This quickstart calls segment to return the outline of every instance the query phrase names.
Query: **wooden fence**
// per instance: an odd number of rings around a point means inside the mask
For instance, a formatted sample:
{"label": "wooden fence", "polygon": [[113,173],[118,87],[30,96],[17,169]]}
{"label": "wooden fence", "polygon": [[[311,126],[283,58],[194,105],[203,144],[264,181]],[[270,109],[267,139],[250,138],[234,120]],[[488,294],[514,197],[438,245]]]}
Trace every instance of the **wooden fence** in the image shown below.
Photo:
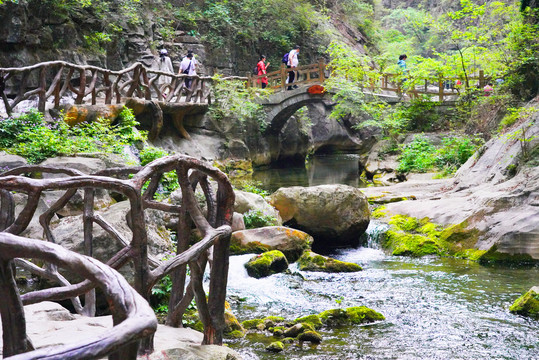
{"label": "wooden fence", "polygon": [[[100,226],[115,241],[122,244],[122,249],[106,262],[111,268],[118,269],[130,262],[134,268],[134,288],[144,299],[148,299],[153,286],[167,274],[172,274],[173,286],[170,298],[167,324],[181,327],[181,318],[194,297],[204,329],[204,344],[222,344],[229,249],[234,199],[233,189],[224,173],[196,159],[181,155],[176,155],[159,159],[141,168],[128,168],[108,169],[92,175],[86,175],[76,170],[43,166],[23,166],[0,174],[0,234],[18,235],[27,228],[32,218],[38,216],[48,242],[56,243],[50,224],[55,214],[63,209],[78,191],[83,191],[84,206],[82,216],[85,255],[93,256],[93,225]],[[21,296],[23,304],[28,304],[48,300],[71,299],[76,311],[93,317],[95,310],[95,297],[93,290],[98,284],[91,279],[73,285],[61,275],[54,264],[42,267],[24,259],[17,259],[15,264],[40,276],[59,283],[60,287],[31,292]],[[168,213],[178,218],[176,256],[162,262],[148,255],[148,238],[144,213],[147,208]],[[96,191],[107,191],[122,195],[129,200],[130,209],[126,220],[132,234],[128,240],[104,218],[94,211]],[[181,204],[171,204],[155,201],[154,196],[163,173],[176,171],[182,194]],[[36,213],[40,199],[49,191],[66,191],[40,215]],[[203,288],[203,276],[208,260],[210,250],[212,259],[208,298]],[[4,347],[21,342],[22,332],[12,336],[9,331],[3,331]],[[199,207],[194,191],[198,185],[202,188],[208,211],[204,214]],[[26,194],[26,202],[23,209],[16,215],[13,193]],[[153,337],[148,332],[141,346],[143,354],[153,350]],[[63,174],[62,178],[37,179],[23,176],[37,173]],[[190,236],[193,223],[203,238],[192,246]],[[10,307],[0,306],[2,321],[9,318]],[[217,182],[217,194],[210,185],[208,176]],[[187,264],[190,270],[189,285],[185,286]],[[83,307],[78,297],[86,293]],[[9,261],[14,257],[25,256],[20,252],[5,261]],[[0,256],[0,266],[4,260],[2,252]],[[4,296],[4,288],[0,287],[0,295]],[[120,357],[131,359],[135,357]]]}
{"label": "wooden fence", "polygon": [[[171,104],[190,103],[211,103],[211,92],[214,78],[205,76],[190,76],[183,74],[173,74],[146,68],[140,62],[120,71],[113,71],[97,67],[76,65],[62,61],[53,61],[20,68],[0,68],[0,95],[7,113],[11,114],[14,107],[22,101],[37,98],[39,112],[44,110],[48,101],[58,108],[64,96],[76,104],[123,104],[127,98],[137,98],[149,100],[156,100]],[[232,79],[246,81],[248,87],[261,87],[263,77],[268,79],[268,88],[279,91],[288,89],[287,79],[290,72],[296,72],[294,85],[323,84],[330,72],[322,58],[319,63],[288,68],[282,63],[280,69],[263,75],[254,75],[250,74],[246,77],[226,77],[222,80]],[[407,78],[406,82],[415,84],[408,92],[412,96],[423,94],[437,96],[440,103],[448,96],[459,95],[461,88],[470,86],[470,82],[476,82],[481,88],[489,79],[481,70],[478,76],[472,76],[467,79],[460,79],[464,84],[460,87],[455,85],[458,79],[439,74],[419,79]],[[365,79],[365,89],[389,91],[402,95],[403,75],[384,73],[376,79]],[[188,78],[193,79],[190,87],[185,86]]]}
{"label": "wooden fence", "polygon": [[[449,77],[445,77],[441,74],[434,75],[427,77],[418,78],[408,77],[402,74],[398,74],[386,73],[382,74],[378,80],[369,80],[369,87],[373,92],[377,89],[394,92],[400,96],[405,90],[412,98],[416,98],[420,95],[437,96],[439,102],[442,102],[450,96],[460,96],[461,91],[472,86],[482,89],[490,80],[491,78],[485,75],[483,70],[480,70],[478,76],[468,76],[467,78]],[[407,85],[411,84],[407,89]]]}
{"label": "wooden fence", "polygon": [[[406,77],[404,74],[385,73],[381,73],[375,79],[366,77],[364,84],[364,89],[372,92],[379,91],[387,91],[392,92],[400,96],[406,91],[412,98],[416,98],[420,95],[438,96],[438,102],[442,102],[451,96],[459,96],[462,90],[471,86],[476,86],[481,88],[486,85],[490,78],[486,76],[482,70],[480,70],[478,76],[468,76],[467,78],[445,77],[441,74],[434,74],[430,76],[419,78]],[[268,88],[278,91],[285,91],[289,86],[286,82],[289,73],[293,71],[297,74],[293,85],[298,85],[323,84],[332,72],[321,58],[317,64],[313,64],[289,68],[282,64],[279,70],[268,73],[264,75],[248,75],[247,86],[261,88],[262,84],[262,79],[267,78],[268,82]],[[457,81],[461,81],[461,85],[457,85]],[[409,89],[406,85],[410,85]]]}
{"label": "wooden fence", "polygon": [[[122,104],[126,98],[135,97],[149,100],[155,99],[169,103],[191,102],[198,103],[207,103],[211,102],[210,94],[212,77],[190,76],[183,74],[172,74],[146,68],[140,63],[136,63],[129,67],[120,71],[113,71],[93,66],[83,66],[60,61],[53,61],[20,68],[0,68],[0,95],[2,99],[7,113],[11,114],[14,107],[22,101],[38,97],[38,111],[44,111],[47,102],[53,103],[58,108],[63,96],[69,96],[75,104],[95,104],[99,102],[106,104]],[[190,87],[185,86],[188,78],[193,79]]]}
{"label": "wooden fence", "polygon": [[264,75],[248,75],[247,87],[261,87],[263,77],[268,79],[268,88],[276,90],[286,90],[289,85],[286,82],[289,72],[296,72],[294,85],[323,84],[326,78],[325,72],[326,70],[326,65],[323,59],[320,59],[318,63],[314,64],[299,66],[295,68],[287,68],[284,63],[281,63],[280,69],[276,71],[270,72]]}

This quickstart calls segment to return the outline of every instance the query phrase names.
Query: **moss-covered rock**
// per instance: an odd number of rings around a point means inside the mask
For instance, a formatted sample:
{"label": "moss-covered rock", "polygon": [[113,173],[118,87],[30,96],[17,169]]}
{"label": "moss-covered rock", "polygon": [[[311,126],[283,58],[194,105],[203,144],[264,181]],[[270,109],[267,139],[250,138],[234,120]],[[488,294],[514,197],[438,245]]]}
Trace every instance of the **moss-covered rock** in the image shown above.
{"label": "moss-covered rock", "polygon": [[385,317],[380,313],[374,310],[364,306],[360,306],[358,307],[350,307],[345,310],[348,317],[351,323],[356,324],[371,323],[377,321],[385,320]]}
{"label": "moss-covered rock", "polygon": [[319,314],[321,321],[328,326],[334,326],[354,324],[372,323],[372,322],[384,320],[385,318],[382,314],[364,306],[352,307],[345,309],[335,309],[327,310]]}
{"label": "moss-covered rock", "polygon": [[270,327],[269,330],[273,335],[274,336],[279,337],[284,335],[285,327],[283,326],[273,326],[275,327]]}
{"label": "moss-covered rock", "polygon": [[321,320],[319,316],[315,314],[311,314],[313,315],[309,315],[302,317],[298,318],[293,322],[296,323],[305,323],[309,324],[314,327],[312,328],[319,329],[320,329],[323,325]]}
{"label": "moss-covered rock", "polygon": [[317,254],[311,251],[305,251],[298,261],[298,266],[300,270],[305,271],[337,272],[355,272],[363,270],[358,264],[346,262],[341,261]]}
{"label": "moss-covered rock", "polygon": [[310,324],[306,323],[298,323],[284,330],[284,334],[282,334],[286,337],[296,337],[300,334],[306,331],[315,331],[314,327]]}
{"label": "moss-covered rock", "polygon": [[539,320],[539,287],[536,286],[531,288],[530,290],[516,300],[510,308],[510,312],[525,316],[531,317]]}
{"label": "moss-covered rock", "polygon": [[421,257],[427,255],[440,255],[446,252],[446,248],[439,242],[437,238],[420,234],[412,234],[401,231],[388,230],[386,233],[385,240],[383,244],[385,248],[390,248],[392,251],[392,255],[401,256],[406,256]]}
{"label": "moss-covered rock", "polygon": [[253,257],[244,265],[247,270],[249,276],[257,278],[265,277],[273,274],[285,271],[288,267],[288,262],[285,256],[282,252],[277,250],[273,250]]}
{"label": "moss-covered rock", "polygon": [[252,319],[250,320],[246,320],[241,323],[242,325],[245,329],[250,330],[257,329],[257,327],[258,325],[263,323],[263,319]]}
{"label": "moss-covered rock", "polygon": [[306,331],[298,335],[297,339],[302,342],[309,342],[313,343],[318,344],[322,341],[322,336],[318,333],[315,331]]}
{"label": "moss-covered rock", "polygon": [[245,328],[241,325],[236,317],[230,309],[226,309],[224,314],[225,318],[225,323],[224,336],[228,338],[240,338],[244,336],[246,332]]}
{"label": "moss-covered rock", "polygon": [[273,342],[269,345],[266,348],[267,351],[276,353],[281,352],[284,350],[284,346],[283,342],[277,341],[275,342]]}
{"label": "moss-covered rock", "polygon": [[260,228],[233,232],[231,238],[231,242],[230,249],[232,254],[261,253],[273,250],[279,250],[284,254],[289,262],[295,262],[302,254],[305,250],[309,249],[314,240],[310,235],[302,231],[282,226],[268,226]]}

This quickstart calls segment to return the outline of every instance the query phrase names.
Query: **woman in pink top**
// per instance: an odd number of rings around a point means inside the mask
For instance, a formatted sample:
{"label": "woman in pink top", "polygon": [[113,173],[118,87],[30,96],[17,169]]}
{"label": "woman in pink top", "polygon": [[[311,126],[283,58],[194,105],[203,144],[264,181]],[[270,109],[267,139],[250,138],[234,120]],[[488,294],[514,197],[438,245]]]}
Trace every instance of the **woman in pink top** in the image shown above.
{"label": "woman in pink top", "polygon": [[[269,61],[266,65],[265,61],[266,59],[265,55],[260,55],[260,60],[257,65],[257,75],[264,75],[267,73],[266,71],[267,67],[270,65]],[[268,83],[268,77],[258,78],[258,83],[261,83],[263,89],[267,87]]]}

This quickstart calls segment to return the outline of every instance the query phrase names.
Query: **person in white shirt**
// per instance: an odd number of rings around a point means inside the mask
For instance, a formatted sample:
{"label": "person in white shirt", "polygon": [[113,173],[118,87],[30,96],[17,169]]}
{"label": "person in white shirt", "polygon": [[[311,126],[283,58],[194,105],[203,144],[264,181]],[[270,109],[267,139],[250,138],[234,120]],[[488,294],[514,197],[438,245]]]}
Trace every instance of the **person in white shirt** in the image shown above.
{"label": "person in white shirt", "polygon": [[[192,76],[196,75],[196,69],[197,63],[192,52],[190,50],[187,55],[182,60],[180,65],[180,69],[179,73],[182,74],[186,74]],[[189,77],[185,79],[185,85],[189,90],[192,82],[192,78]]]}
{"label": "person in white shirt", "polygon": [[[298,55],[300,51],[300,48],[297,44],[289,53],[288,59],[287,68],[292,68],[292,69],[297,67],[299,63]],[[288,90],[292,90],[292,86],[290,84],[294,83],[296,72],[294,71],[289,71],[288,74]],[[294,85],[294,88],[297,88],[297,85]]]}
{"label": "person in white shirt", "polygon": [[[161,49],[159,53],[159,59],[157,60],[156,69],[160,71],[169,73],[174,74],[174,71],[171,59],[168,57],[168,53],[166,49]],[[158,84],[161,85],[167,83],[167,84],[171,82],[171,77],[161,75],[158,80]]]}

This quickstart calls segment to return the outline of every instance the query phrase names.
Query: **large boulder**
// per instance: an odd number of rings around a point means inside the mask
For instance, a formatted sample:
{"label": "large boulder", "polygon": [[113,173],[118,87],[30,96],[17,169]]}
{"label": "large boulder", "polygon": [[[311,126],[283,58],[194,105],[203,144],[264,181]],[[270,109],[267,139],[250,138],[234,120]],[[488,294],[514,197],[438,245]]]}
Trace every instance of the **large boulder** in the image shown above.
{"label": "large boulder", "polygon": [[[61,167],[79,170],[80,171],[86,174],[92,174],[107,168],[105,161],[97,158],[78,156],[80,157],[58,157],[50,158],[42,162],[40,165],[46,166]],[[45,178],[57,177],[61,177],[65,175],[51,174],[44,173],[43,176]]]}
{"label": "large boulder", "polygon": [[[408,182],[382,188],[366,188],[365,193],[370,197],[390,196],[416,200],[389,203],[385,205],[385,216],[390,217],[401,214],[419,219],[428,218],[430,222],[449,227],[457,227],[471,236],[461,236],[455,245],[464,249],[474,249],[482,252],[479,262],[492,262],[535,263],[539,262],[539,213],[537,209],[539,205],[539,164],[538,160],[539,148],[539,111],[530,118],[509,131],[510,136],[502,135],[490,140],[460,168],[453,179]],[[524,130],[529,141],[519,140],[518,137]]]}
{"label": "large boulder", "polygon": [[235,255],[239,254],[254,253],[261,253],[272,250],[279,250],[284,254],[289,262],[295,262],[302,254],[305,250],[309,249],[314,239],[308,234],[302,231],[280,226],[270,226],[259,228],[240,231],[236,231],[232,234],[231,241],[231,253]]}
{"label": "large boulder", "polygon": [[269,197],[269,201],[280,213],[284,223],[309,233],[314,237],[315,245],[321,247],[334,247],[355,245],[359,244],[359,238],[366,230],[370,220],[370,213],[366,196],[357,188],[344,185],[321,185],[312,187],[296,187],[281,188]]}
{"label": "large boulder", "polygon": [[28,163],[26,159],[20,156],[16,155],[7,154],[4,152],[0,152],[0,173],[1,173],[8,170],[27,165]]}
{"label": "large boulder", "polygon": [[[164,219],[159,216],[163,212],[154,211],[146,211],[148,244],[148,249],[149,255],[154,260],[160,260],[172,250],[172,243],[170,237],[170,231],[166,228]],[[52,224],[52,230],[57,244],[61,245],[69,250],[84,254],[84,246],[83,225],[82,216],[71,216],[60,219],[57,223]],[[120,250],[125,246],[115,239],[106,231],[97,225],[94,225],[93,234],[93,257],[105,263]],[[112,225],[127,242],[131,241],[132,233],[126,221],[126,217],[130,209],[129,201],[124,201],[112,205],[103,211],[97,212]],[[130,282],[133,278],[133,271],[131,263],[120,269],[120,273]]]}
{"label": "large boulder", "polygon": [[281,216],[280,216],[278,211],[265,200],[261,195],[244,191],[239,190],[235,190],[235,201],[234,208],[236,212],[243,214],[251,210],[263,212],[261,213],[272,216],[276,218],[279,225],[282,224]]}

